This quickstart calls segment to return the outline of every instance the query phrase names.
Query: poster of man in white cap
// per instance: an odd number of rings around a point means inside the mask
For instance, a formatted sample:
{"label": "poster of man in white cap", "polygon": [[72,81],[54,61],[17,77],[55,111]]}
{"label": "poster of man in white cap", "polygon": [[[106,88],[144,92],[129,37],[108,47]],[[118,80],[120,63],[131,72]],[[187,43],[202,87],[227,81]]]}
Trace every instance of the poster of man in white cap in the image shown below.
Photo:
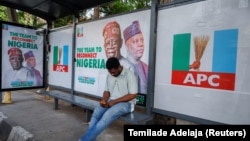
{"label": "poster of man in white cap", "polygon": [[148,11],[143,11],[129,15],[124,15],[116,17],[101,20],[94,22],[81,24],[77,25],[76,29],[82,29],[83,36],[77,36],[76,41],[76,66],[74,75],[75,75],[75,83],[74,89],[88,94],[97,96],[102,97],[103,92],[105,84],[106,76],[108,73],[106,69],[105,64],[106,60],[110,57],[115,57],[119,59],[120,63],[123,67],[128,69],[132,71],[137,75],[138,81],[139,91],[137,99],[138,99],[138,104],[145,106],[146,104],[147,90],[148,68],[148,64],[149,48],[148,44],[149,40],[149,26],[150,20],[148,16],[150,13],[149,9]]}
{"label": "poster of man in white cap", "polygon": [[121,65],[128,69],[132,71],[134,71],[134,67],[132,63],[127,60],[121,53],[122,43],[123,45],[123,40],[121,36],[121,31],[119,23],[116,21],[111,21],[106,24],[103,29],[104,47],[105,53],[107,58],[114,57],[118,58]]}
{"label": "poster of man in white cap", "polygon": [[24,84],[23,85],[31,85],[32,84],[34,80],[34,76],[31,71],[27,69],[27,68],[22,65],[24,64],[22,64],[24,60],[22,51],[18,48],[10,48],[8,51],[9,59],[8,59],[12,68],[10,70],[9,68],[6,74],[5,72],[4,79],[4,87],[8,87],[8,88],[17,86],[18,85],[22,85],[21,82],[26,81],[26,83]]}
{"label": "poster of man in white cap", "polygon": [[[2,22],[2,42],[1,47],[2,53],[1,84],[1,89],[5,90],[24,89],[30,87],[43,87],[43,58],[44,54],[43,39],[43,35],[37,35],[37,30],[30,27],[24,27],[21,25],[4,22]],[[36,66],[36,71],[35,69]]]}

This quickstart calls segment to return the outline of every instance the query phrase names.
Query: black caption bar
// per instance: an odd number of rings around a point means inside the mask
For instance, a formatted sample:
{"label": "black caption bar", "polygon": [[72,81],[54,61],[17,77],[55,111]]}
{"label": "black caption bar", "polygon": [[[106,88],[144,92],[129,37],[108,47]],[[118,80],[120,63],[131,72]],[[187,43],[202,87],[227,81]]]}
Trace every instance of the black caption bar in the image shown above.
{"label": "black caption bar", "polygon": [[149,139],[157,141],[169,139],[178,139],[193,140],[197,141],[198,140],[207,140],[205,141],[212,140],[223,138],[224,139],[232,139],[235,141],[249,141],[250,139],[250,125],[124,125],[124,141],[129,141],[133,139]]}

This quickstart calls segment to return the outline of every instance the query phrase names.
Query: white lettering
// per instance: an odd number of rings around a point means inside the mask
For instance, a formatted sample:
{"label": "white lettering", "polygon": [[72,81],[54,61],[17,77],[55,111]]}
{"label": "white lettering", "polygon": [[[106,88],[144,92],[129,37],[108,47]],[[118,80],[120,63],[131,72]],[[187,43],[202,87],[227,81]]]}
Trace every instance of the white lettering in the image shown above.
{"label": "white lettering", "polygon": [[65,72],[65,66],[57,66],[56,69],[56,71],[63,72]]}
{"label": "white lettering", "polygon": [[207,76],[204,74],[197,74],[197,85],[201,85],[202,80],[203,81],[206,81],[207,80]]}
{"label": "white lettering", "polygon": [[190,83],[195,84],[195,79],[194,79],[192,74],[187,74],[187,75],[183,83],[185,84],[186,83],[192,82]]}
{"label": "white lettering", "polygon": [[208,80],[208,83],[212,86],[216,86],[214,87],[219,86],[219,83],[216,83],[212,80],[219,79],[221,78],[217,75],[211,75]]}

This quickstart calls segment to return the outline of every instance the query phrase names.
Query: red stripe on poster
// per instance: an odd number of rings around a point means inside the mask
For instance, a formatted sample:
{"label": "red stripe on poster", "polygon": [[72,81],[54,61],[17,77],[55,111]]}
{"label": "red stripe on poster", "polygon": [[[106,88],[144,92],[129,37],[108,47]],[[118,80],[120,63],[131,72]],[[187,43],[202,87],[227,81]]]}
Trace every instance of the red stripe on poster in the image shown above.
{"label": "red stripe on poster", "polygon": [[235,84],[235,74],[229,73],[222,73],[210,72],[192,71],[172,71],[172,84],[175,84],[189,86],[197,87],[210,88],[217,89],[230,90],[234,90]]}
{"label": "red stripe on poster", "polygon": [[68,72],[68,66],[66,65],[53,65],[53,71],[62,72]]}

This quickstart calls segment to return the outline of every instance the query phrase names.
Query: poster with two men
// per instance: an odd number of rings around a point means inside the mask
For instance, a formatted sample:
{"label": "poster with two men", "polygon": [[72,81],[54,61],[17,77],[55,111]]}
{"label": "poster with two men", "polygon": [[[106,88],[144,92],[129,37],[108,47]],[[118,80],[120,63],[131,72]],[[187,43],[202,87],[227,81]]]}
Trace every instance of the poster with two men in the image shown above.
{"label": "poster with two men", "polygon": [[44,62],[43,60],[44,56],[43,35],[38,35],[37,30],[31,27],[25,27],[17,24],[13,24],[5,22],[2,22],[1,43],[1,89],[3,90],[7,90],[24,89],[29,87],[33,88],[34,87],[44,87],[44,82],[43,78],[44,70],[43,72]]}

